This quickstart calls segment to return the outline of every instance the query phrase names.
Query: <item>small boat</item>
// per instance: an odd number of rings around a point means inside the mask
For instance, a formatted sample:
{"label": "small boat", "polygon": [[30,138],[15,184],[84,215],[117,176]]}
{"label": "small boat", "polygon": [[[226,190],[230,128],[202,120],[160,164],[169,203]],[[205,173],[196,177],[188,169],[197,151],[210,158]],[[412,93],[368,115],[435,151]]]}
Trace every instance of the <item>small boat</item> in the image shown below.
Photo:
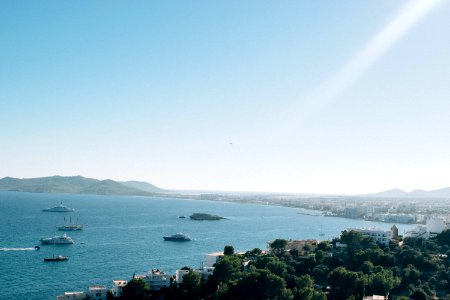
{"label": "small boat", "polygon": [[191,241],[191,238],[187,235],[182,233],[178,233],[170,236],[163,236],[164,240],[167,241]]}
{"label": "small boat", "polygon": [[35,246],[35,248],[34,246],[35,250],[40,250],[40,246]]}
{"label": "small boat", "polygon": [[62,200],[60,204],[60,205],[50,208],[43,209],[44,212],[73,212],[76,211],[72,208],[67,207],[63,205]]}
{"label": "small boat", "polygon": [[45,263],[46,262],[61,261],[67,261],[68,259],[68,257],[60,255],[53,255],[52,257],[48,257],[44,258]]}
{"label": "small boat", "polygon": [[187,218],[184,216],[179,216],[179,218]]}
{"label": "small boat", "polygon": [[61,235],[63,236],[56,236],[49,238],[41,238],[40,241],[44,244],[72,244],[75,242],[70,237],[65,234]]}

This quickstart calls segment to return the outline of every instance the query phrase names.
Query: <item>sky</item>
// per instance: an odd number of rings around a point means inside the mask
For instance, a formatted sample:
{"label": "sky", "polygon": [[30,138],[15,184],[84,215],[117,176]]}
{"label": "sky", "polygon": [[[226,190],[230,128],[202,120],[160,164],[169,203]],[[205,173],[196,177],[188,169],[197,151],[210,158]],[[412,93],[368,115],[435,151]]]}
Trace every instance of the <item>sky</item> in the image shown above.
{"label": "sky", "polygon": [[450,2],[445,0],[307,1],[17,1],[0,1],[0,175],[23,178],[57,175],[79,175],[101,179],[148,181],[163,188],[177,189],[352,194],[376,192],[393,188],[430,190],[450,186]]}

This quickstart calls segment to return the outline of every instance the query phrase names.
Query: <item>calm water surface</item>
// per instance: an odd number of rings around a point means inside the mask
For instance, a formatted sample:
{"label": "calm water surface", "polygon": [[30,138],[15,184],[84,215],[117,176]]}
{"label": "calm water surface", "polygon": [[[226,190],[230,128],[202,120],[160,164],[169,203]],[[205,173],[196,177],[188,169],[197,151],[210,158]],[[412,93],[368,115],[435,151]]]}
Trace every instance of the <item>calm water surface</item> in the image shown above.
{"label": "calm water surface", "polygon": [[[297,214],[297,209],[272,206],[163,198],[53,194],[39,194],[12,192],[0,192],[0,250],[7,248],[24,248],[38,246],[40,237],[52,237],[55,233],[55,225],[62,225],[64,216],[85,225],[82,232],[67,232],[76,242],[72,245],[42,245],[40,251],[0,251],[0,299],[54,299],[65,291],[86,290],[89,285],[100,284],[110,287],[112,279],[129,279],[133,273],[143,273],[155,267],[171,273],[184,266],[199,267],[205,254],[223,250],[224,245],[233,245],[235,249],[244,251],[255,248],[266,249],[266,242],[276,238],[295,239],[325,239],[338,236],[342,230],[351,227],[372,227],[389,228],[392,224]],[[188,216],[195,212],[218,214],[229,219],[219,221],[195,221],[177,218],[182,215]],[[161,236],[184,232],[192,237],[194,241],[183,243],[165,242]],[[43,208],[56,206],[61,201],[68,206],[76,209],[76,213],[58,213],[42,212]],[[55,248],[55,253],[71,257],[67,262],[44,263],[43,258],[53,254]],[[400,233],[412,226],[398,225]],[[319,236],[322,231],[326,236]]]}

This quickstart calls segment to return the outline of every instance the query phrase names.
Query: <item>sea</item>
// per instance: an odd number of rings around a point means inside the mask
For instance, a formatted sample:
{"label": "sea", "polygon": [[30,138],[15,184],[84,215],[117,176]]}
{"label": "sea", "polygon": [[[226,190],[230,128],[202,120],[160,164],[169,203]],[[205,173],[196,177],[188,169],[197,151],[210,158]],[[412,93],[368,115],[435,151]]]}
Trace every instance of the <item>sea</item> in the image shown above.
{"label": "sea", "polygon": [[[206,254],[223,250],[225,245],[232,245],[236,251],[244,251],[256,248],[267,249],[267,242],[277,238],[290,239],[313,239],[324,240],[339,236],[342,231],[348,228],[373,227],[388,229],[394,224],[305,214],[294,208],[267,205],[247,204],[213,201],[151,197],[29,193],[0,191],[0,299],[53,299],[67,291],[84,291],[91,285],[105,285],[110,289],[113,280],[122,279],[129,280],[135,274],[143,274],[152,269],[157,269],[171,273],[184,266],[200,267]],[[83,231],[66,233],[76,242],[70,245],[41,245],[38,239],[64,233],[55,230],[65,222],[84,224]],[[215,214],[228,218],[220,221],[194,221],[189,219],[190,215],[197,212]],[[163,240],[163,235],[171,235],[180,232],[187,234],[194,240],[187,242],[172,242]],[[58,205],[61,203],[76,210],[72,213],[43,212],[42,209]],[[53,254],[68,256],[70,260],[59,262],[44,262],[44,258]],[[413,226],[396,224],[400,234]],[[33,250],[36,245],[41,247],[40,251]]]}

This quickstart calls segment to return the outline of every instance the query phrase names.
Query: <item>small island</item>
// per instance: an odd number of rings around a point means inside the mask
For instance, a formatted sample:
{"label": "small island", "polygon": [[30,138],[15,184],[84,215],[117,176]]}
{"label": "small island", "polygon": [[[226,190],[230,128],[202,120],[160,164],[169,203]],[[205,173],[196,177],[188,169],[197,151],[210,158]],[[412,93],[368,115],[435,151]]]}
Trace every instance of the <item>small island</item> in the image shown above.
{"label": "small island", "polygon": [[204,213],[195,213],[190,216],[190,219],[195,220],[204,220],[213,221],[217,220],[226,219],[226,218],[215,215]]}

